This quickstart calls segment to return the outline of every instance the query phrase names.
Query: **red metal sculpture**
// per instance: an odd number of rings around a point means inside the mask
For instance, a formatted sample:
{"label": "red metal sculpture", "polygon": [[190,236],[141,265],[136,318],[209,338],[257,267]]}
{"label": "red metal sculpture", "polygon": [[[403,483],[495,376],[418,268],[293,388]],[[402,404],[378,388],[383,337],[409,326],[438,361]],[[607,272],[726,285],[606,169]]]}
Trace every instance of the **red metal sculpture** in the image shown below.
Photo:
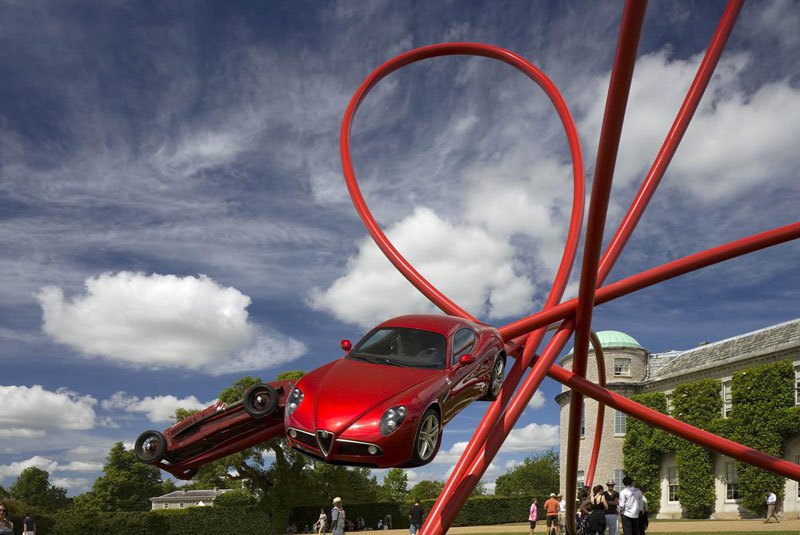
{"label": "red metal sculpture", "polygon": [[[566,469],[566,497],[576,493],[580,412],[584,394],[606,405],[700,445],[771,472],[800,481],[800,466],[771,456],[694,427],[629,400],[585,379],[593,307],[637,290],[719,262],[800,237],[799,222],[742,239],[665,264],[614,283],[602,286],[654,193],[700,101],[741,8],[742,0],[729,1],[700,67],[671,128],[638,193],[602,258],[600,251],[615,162],[645,9],[646,2],[629,0],[625,4],[602,125],[590,203],[578,298],[559,305],[576,253],[583,210],[583,166],[577,133],[566,104],[553,84],[535,66],[515,54],[497,47],[473,43],[448,43],[419,48],[387,61],[366,78],[351,100],[342,122],[340,146],[344,175],[356,209],[374,240],[396,268],[443,312],[470,320],[475,319],[421,276],[393,246],[374,220],[359,190],[350,157],[350,129],[357,110],[369,91],[386,75],[413,62],[445,55],[475,55],[500,60],[518,69],[542,87],[554,105],[563,124],[573,160],[574,188],[571,221],[565,249],[551,292],[541,312],[499,328],[509,354],[516,358],[496,401],[490,406],[427,518],[422,533],[429,535],[444,533],[501,446],[546,374],[572,389]],[[573,332],[576,339],[572,373],[553,364]],[[547,329],[558,323],[556,332],[538,358],[536,353]],[[574,534],[574,502],[568,499],[567,529]],[[591,458],[596,460],[601,434],[597,432]]]}

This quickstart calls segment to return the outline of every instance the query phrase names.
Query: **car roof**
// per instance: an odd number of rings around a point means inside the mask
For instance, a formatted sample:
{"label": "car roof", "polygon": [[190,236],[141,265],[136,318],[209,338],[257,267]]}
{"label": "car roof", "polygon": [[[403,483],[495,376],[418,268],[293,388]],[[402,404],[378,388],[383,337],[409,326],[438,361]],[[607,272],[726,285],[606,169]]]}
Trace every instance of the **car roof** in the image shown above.
{"label": "car roof", "polygon": [[415,314],[401,316],[390,319],[377,326],[377,328],[390,327],[414,328],[436,332],[446,335],[459,328],[465,327],[469,327],[480,330],[487,327],[458,317],[439,314]]}

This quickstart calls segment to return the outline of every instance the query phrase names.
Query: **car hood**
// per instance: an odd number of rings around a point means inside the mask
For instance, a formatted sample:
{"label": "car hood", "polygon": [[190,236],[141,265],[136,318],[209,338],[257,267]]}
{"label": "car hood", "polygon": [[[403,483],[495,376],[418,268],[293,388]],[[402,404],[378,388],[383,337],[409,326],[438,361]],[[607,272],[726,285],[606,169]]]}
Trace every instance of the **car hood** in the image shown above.
{"label": "car hood", "polygon": [[445,376],[445,370],[431,370],[375,364],[346,358],[342,358],[323,371],[325,375],[318,380],[314,397],[314,412],[315,426],[337,433],[378,405],[404,393],[406,394],[399,403],[413,403],[415,397],[433,382]]}

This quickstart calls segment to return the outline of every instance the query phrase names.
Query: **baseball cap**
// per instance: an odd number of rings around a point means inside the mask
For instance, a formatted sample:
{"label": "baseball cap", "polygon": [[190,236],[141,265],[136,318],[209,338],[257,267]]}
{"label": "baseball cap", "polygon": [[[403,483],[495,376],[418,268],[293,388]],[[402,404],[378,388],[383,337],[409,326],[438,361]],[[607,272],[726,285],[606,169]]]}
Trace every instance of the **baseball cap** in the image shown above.
{"label": "baseball cap", "polygon": [[549,497],[550,496],[551,497],[555,497],[555,493],[550,493]]}
{"label": "baseball cap", "polygon": [[615,486],[615,481],[611,480],[609,480],[606,485],[609,486]]}

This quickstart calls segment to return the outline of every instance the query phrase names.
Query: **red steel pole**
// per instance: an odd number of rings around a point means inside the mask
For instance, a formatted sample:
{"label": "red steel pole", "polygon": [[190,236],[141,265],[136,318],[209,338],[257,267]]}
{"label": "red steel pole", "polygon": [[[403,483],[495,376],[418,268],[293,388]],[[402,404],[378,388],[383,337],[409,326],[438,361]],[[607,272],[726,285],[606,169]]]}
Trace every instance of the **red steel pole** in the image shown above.
{"label": "red steel pole", "polygon": [[[641,30],[646,9],[646,2],[637,0],[627,0],[623,12],[599,141],[590,204],[579,288],[573,361],[573,373],[582,377],[586,374],[589,340],[603,234],[616,160],[636,58]],[[574,391],[570,402],[565,469],[566,521],[568,533],[575,533],[575,502],[580,443],[580,424],[583,412],[583,395]]]}

